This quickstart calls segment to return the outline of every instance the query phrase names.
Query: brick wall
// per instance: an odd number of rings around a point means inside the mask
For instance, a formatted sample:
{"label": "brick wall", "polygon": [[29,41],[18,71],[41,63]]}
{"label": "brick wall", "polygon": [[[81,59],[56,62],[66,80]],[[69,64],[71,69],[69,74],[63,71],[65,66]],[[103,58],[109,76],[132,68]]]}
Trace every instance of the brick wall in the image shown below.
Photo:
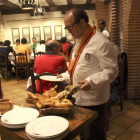
{"label": "brick wall", "polygon": [[[106,20],[106,25],[109,30],[109,23],[108,10],[108,5],[103,3],[104,2],[98,1],[96,1],[96,5],[95,14],[95,18],[96,16],[95,23],[97,27],[97,23],[99,19],[103,19]],[[97,30],[99,30],[98,27]]]}
{"label": "brick wall", "polygon": [[127,95],[128,99],[136,98],[134,99],[140,98],[140,7],[140,0],[122,0],[123,4],[123,49],[125,53],[126,51],[128,63],[128,74],[127,91]]}
{"label": "brick wall", "polygon": [[[128,76],[126,96],[129,99],[136,99],[140,98],[140,7],[140,0],[119,0],[120,2],[120,23],[122,23],[123,29],[123,51],[127,54],[128,70]],[[111,22],[112,22],[111,15],[111,11],[110,4],[104,4],[103,2],[99,1],[97,1],[96,4],[95,17],[96,15],[96,26],[99,19],[105,19],[107,23],[107,28],[108,28],[110,32],[110,37],[112,33],[111,28],[112,27]]]}
{"label": "brick wall", "polygon": [[0,41],[4,41],[5,38],[4,34],[4,30],[3,26],[4,26],[3,22],[3,18],[1,14],[1,10],[0,12]]}

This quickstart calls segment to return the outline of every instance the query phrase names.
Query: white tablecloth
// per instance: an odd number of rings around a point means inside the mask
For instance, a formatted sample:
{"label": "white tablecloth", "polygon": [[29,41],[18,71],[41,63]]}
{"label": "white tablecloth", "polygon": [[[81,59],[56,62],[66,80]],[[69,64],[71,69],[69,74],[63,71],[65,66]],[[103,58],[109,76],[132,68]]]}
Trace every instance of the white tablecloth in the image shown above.
{"label": "white tablecloth", "polygon": [[15,56],[10,52],[8,56],[8,58],[11,62],[11,64],[15,66]]}
{"label": "white tablecloth", "polygon": [[[26,89],[26,91],[30,91],[31,86],[32,88],[31,76],[28,78]],[[36,73],[33,74],[36,76]]]}

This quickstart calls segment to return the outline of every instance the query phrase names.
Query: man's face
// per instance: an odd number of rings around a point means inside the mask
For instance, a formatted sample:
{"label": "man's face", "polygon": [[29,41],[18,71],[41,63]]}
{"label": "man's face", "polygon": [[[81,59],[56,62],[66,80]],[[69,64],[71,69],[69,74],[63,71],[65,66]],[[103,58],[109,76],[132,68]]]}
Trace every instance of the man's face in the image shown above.
{"label": "man's face", "polygon": [[104,28],[105,27],[104,23],[103,25],[101,21],[98,22],[98,27],[100,30]]}
{"label": "man's face", "polygon": [[36,39],[32,39],[32,42],[35,43],[36,43]]}
{"label": "man's face", "polygon": [[74,21],[74,17],[72,13],[73,12],[69,12],[65,17],[64,20],[65,26],[69,33],[71,33],[71,34],[75,39],[80,38],[83,36],[83,30],[81,24],[78,22],[82,19],[76,19],[79,21]]}

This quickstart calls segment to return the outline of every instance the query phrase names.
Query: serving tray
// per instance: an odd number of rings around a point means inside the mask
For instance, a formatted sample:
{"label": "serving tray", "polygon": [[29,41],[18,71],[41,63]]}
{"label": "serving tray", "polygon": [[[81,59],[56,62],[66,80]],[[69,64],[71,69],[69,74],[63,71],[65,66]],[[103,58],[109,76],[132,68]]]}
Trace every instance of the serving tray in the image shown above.
{"label": "serving tray", "polygon": [[[65,108],[52,107],[48,107],[48,108],[39,109],[40,116],[45,116],[49,114],[56,114],[54,115],[59,114],[69,114],[71,112],[72,108],[73,107]],[[34,104],[34,100],[29,98],[27,98],[25,99],[26,103],[33,104]]]}

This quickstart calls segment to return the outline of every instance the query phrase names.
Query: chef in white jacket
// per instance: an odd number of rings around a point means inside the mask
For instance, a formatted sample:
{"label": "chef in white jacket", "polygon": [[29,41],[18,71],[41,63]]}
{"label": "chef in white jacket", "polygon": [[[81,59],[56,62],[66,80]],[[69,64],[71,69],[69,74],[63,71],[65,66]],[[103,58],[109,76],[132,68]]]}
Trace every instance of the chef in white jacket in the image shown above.
{"label": "chef in white jacket", "polygon": [[92,27],[88,24],[89,20],[87,15],[85,11],[84,10],[76,9],[71,9],[66,15],[64,19],[65,27],[68,31],[75,39],[75,43],[71,54],[68,71],[67,72],[60,75],[57,77],[63,77],[66,82],[70,81],[74,85],[80,84],[81,86],[77,93],[76,92],[73,96],[75,99],[75,104],[86,108],[98,111],[98,117],[95,121],[90,124],[89,132],[90,132],[89,136],[89,140],[101,140],[105,140],[107,139],[106,130],[106,104],[109,98],[110,94],[110,83],[117,77],[118,73],[118,67],[117,58],[115,57],[114,50],[110,41],[99,32],[97,31]]}

